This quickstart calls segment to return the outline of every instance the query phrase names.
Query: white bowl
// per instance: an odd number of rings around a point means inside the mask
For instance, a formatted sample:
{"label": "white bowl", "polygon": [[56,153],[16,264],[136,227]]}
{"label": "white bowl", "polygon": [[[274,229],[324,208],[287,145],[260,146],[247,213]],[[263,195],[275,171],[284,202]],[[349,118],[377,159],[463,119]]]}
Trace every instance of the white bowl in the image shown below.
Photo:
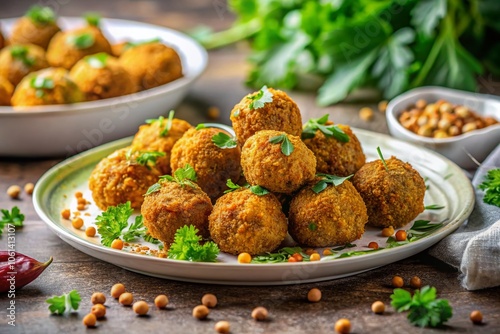
{"label": "white bowl", "polygon": [[496,124],[485,128],[469,132],[458,136],[440,139],[424,137],[416,134],[403,127],[398,120],[399,115],[410,105],[421,99],[431,102],[444,99],[452,103],[466,106],[480,115],[493,117],[500,121],[500,102],[499,97],[488,95],[468,92],[452,89],[440,87],[420,87],[402,94],[390,101],[387,107],[386,115],[389,131],[395,137],[419,144],[431,149],[447,157],[464,169],[473,169],[477,167],[475,160],[480,163],[484,160],[487,156],[500,142],[500,124]]}
{"label": "white bowl", "polygon": [[[102,19],[101,24],[102,30],[112,43],[125,40],[142,41],[159,37],[165,44],[174,48],[179,53],[183,67],[183,77],[167,84],[137,93],[114,98],[73,104],[27,107],[0,107],[0,156],[32,157],[51,156],[69,156],[110,141],[130,135],[136,132],[139,125],[149,118],[155,118],[176,107],[185,96],[193,83],[203,72],[207,64],[207,53],[198,43],[191,38],[179,32],[166,28],[143,23],[114,19]],[[63,30],[84,26],[84,21],[80,18],[62,17],[57,21]],[[1,20],[3,32],[8,36],[16,19]]]}

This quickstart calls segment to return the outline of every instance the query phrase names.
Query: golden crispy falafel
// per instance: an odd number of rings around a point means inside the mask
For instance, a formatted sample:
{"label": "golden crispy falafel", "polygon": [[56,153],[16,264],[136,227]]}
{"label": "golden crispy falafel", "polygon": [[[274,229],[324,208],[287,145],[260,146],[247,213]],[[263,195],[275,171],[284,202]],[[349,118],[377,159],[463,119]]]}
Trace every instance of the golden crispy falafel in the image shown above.
{"label": "golden crispy falafel", "polygon": [[181,60],[178,54],[174,49],[159,42],[151,42],[137,45],[129,48],[123,52],[119,59],[123,67],[129,72],[138,88],[140,90],[148,89],[162,85],[182,77],[182,67]]}
{"label": "golden crispy falafel", "polygon": [[[273,192],[289,194],[297,190],[303,185],[314,178],[316,170],[316,159],[314,155],[301,140],[299,137],[279,131],[269,130],[264,130],[256,133],[247,140],[243,146],[241,156],[241,163],[244,175],[248,182],[252,185],[259,185]],[[284,140],[284,135],[293,146],[293,152],[287,156],[282,151],[283,141],[272,144],[271,139],[280,137]]]}
{"label": "golden crispy falafel", "polygon": [[37,45],[46,50],[52,37],[60,30],[56,22],[56,15],[49,7],[33,6],[28,10],[24,16],[15,22],[10,39],[10,44],[32,44]]}
{"label": "golden crispy falafel", "polygon": [[424,181],[418,172],[408,163],[403,162],[395,157],[386,160],[388,170],[386,170],[382,161],[378,160],[367,163],[357,171],[352,180],[353,184],[363,198],[367,208],[369,217],[368,224],[372,226],[381,227],[390,227],[399,228],[407,224],[415,218],[420,213],[424,210],[424,197],[426,189]]}
{"label": "golden crispy falafel", "polygon": [[311,183],[294,196],[290,205],[289,216],[289,233],[300,244],[312,247],[324,247],[345,244],[360,238],[364,232],[366,223],[368,219],[367,210],[362,198],[348,179],[338,186],[328,185],[322,192],[316,193],[310,188],[319,180],[318,178],[315,182]]}
{"label": "golden crispy falafel", "polygon": [[74,103],[84,101],[84,96],[78,87],[70,78],[66,69],[60,68],[49,68],[33,72],[24,77],[15,90],[11,102],[13,106],[29,106],[42,105],[61,104]]}
{"label": "golden crispy falafel", "polygon": [[117,59],[105,53],[99,53],[93,55],[87,56],[78,61],[69,72],[69,74],[73,80],[78,86],[82,92],[86,94],[87,100],[93,100],[110,98],[130,94],[136,92],[136,86],[130,76],[120,64]]}
{"label": "golden crispy falafel", "polygon": [[239,147],[221,149],[212,142],[212,137],[224,131],[216,128],[204,128],[198,130],[194,129],[190,129],[174,144],[171,154],[171,168],[172,172],[188,164],[192,166],[196,172],[198,178],[197,183],[206,194],[214,201],[224,193],[227,188],[226,183],[228,179],[237,180],[240,178],[241,170],[240,160],[241,154]]}
{"label": "golden crispy falafel", "polygon": [[49,65],[45,57],[45,52],[41,47],[31,44],[26,45],[13,45],[6,47],[0,51],[0,76],[7,78],[16,87],[19,83],[27,74],[49,67]]}
{"label": "golden crispy falafel", "polygon": [[302,120],[299,108],[295,102],[283,91],[270,88],[265,90],[272,94],[272,101],[264,103],[263,107],[257,108],[252,108],[254,101],[252,98],[259,96],[263,90],[249,94],[242,99],[239,103],[235,105],[230,114],[230,117],[239,145],[242,146],[248,138],[258,131],[265,130],[271,130],[282,131],[296,136],[300,136],[302,131]]}
{"label": "golden crispy falafel", "polygon": [[193,128],[188,122],[175,118],[172,121],[169,128],[169,120],[164,118],[158,118],[160,119],[153,120],[148,124],[141,125],[138,131],[135,135],[131,145],[134,150],[145,151],[156,151],[165,153],[165,157],[159,157],[156,162],[157,168],[164,174],[171,174],[172,171],[170,166],[171,152],[174,145],[183,135],[189,129]]}
{"label": "golden crispy falafel", "polygon": [[136,209],[140,208],[144,199],[144,195],[150,186],[157,182],[161,174],[154,166],[138,164],[137,159],[141,152],[132,151],[130,146],[116,151],[100,161],[93,170],[89,178],[89,187],[92,192],[92,196],[97,206],[102,210],[106,210],[108,206],[113,206],[130,201],[132,208]]}
{"label": "golden crispy falafel", "polygon": [[69,70],[81,59],[86,56],[102,52],[109,54],[111,54],[111,45],[102,33],[100,29],[94,26],[87,26],[85,27],[63,32],[58,32],[52,39],[48,47],[46,56],[50,65],[54,67],[62,67]]}
{"label": "golden crispy falafel", "polygon": [[326,136],[319,129],[313,138],[303,139],[304,143],[315,154],[317,161],[317,172],[322,173],[340,176],[347,176],[353,174],[365,164],[365,156],[359,141],[348,125],[336,124],[349,138],[349,142],[342,142],[333,137]]}
{"label": "golden crispy falafel", "polygon": [[173,243],[175,234],[178,229],[186,225],[193,225],[199,230],[199,234],[204,238],[208,238],[209,234],[208,229],[208,217],[212,210],[212,204],[210,198],[203,192],[199,186],[193,183],[182,185],[176,182],[164,180],[160,182],[161,188],[157,191],[147,195],[144,198],[144,202],[141,207],[141,213],[143,217],[143,222],[151,236],[163,242],[167,248]]}
{"label": "golden crispy falafel", "polygon": [[272,251],[278,247],[285,238],[287,234],[287,223],[286,218],[281,209],[281,205],[277,198],[271,193],[261,196],[256,195],[249,189],[241,189],[224,195],[218,199],[209,218],[209,224],[210,236],[217,244],[221,251],[235,255],[244,252],[254,255]]}
{"label": "golden crispy falafel", "polygon": [[4,77],[0,76],[0,106],[7,106],[11,104],[11,100],[12,94],[14,90],[14,86],[6,79]]}

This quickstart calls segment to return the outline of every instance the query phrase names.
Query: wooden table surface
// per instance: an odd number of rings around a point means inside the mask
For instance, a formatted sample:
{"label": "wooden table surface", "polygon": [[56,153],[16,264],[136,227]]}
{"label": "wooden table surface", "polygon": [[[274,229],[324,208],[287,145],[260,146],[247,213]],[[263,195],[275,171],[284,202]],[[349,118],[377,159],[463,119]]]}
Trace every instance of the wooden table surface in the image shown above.
{"label": "wooden table surface", "polygon": [[[34,211],[30,196],[23,193],[20,200],[12,200],[6,194],[6,189],[13,184],[23,185],[28,182],[36,182],[41,175],[62,159],[11,159],[0,156],[0,208],[11,208],[17,205],[26,216],[25,227],[16,232],[16,250],[42,261],[54,256],[54,262],[36,281],[15,292],[16,327],[8,326],[6,308],[10,300],[5,294],[0,296],[0,333],[63,333],[88,331],[81,323],[82,318],[90,309],[90,295],[97,290],[108,294],[106,319],[99,322],[96,332],[111,333],[159,332],[163,330],[174,333],[214,333],[214,324],[221,319],[231,322],[231,333],[332,333],[336,319],[344,317],[351,320],[353,333],[379,332],[384,333],[430,332],[491,333],[500,332],[500,287],[470,293],[461,287],[458,279],[459,273],[452,268],[430,257],[425,251],[413,257],[355,276],[320,283],[265,287],[223,286],[187,283],[154,278],[131,272],[91,257],[69,246],[48,229]],[[76,16],[89,10],[99,11],[105,16],[143,21],[183,30],[187,30],[201,23],[220,29],[229,26],[233,19],[222,0],[144,1],[105,1],[89,0],[83,1],[55,0],[42,3],[56,4],[58,15]],[[227,123],[230,108],[251,90],[243,85],[246,52],[244,47],[239,46],[210,52],[208,69],[178,109],[178,116],[196,124],[207,120],[207,108],[213,106],[222,110],[218,121]],[[410,325],[403,314],[398,314],[390,306],[384,315],[374,315],[369,308],[374,300],[383,300],[388,306],[392,290],[390,282],[394,274],[408,279],[417,274],[424,283],[436,287],[440,297],[448,299],[453,308],[453,316],[442,329],[421,329]],[[365,122],[359,119],[356,111],[365,104],[341,104],[326,109],[315,106],[313,93],[289,92],[298,103],[305,118],[317,117],[329,112],[336,122],[387,134],[384,115],[377,112],[372,122]],[[160,311],[152,307],[148,317],[137,317],[130,308],[122,307],[108,295],[111,285],[122,281],[135,296],[135,300],[143,299],[151,304],[156,295],[163,293],[170,297],[169,310]],[[82,301],[79,312],[66,317],[49,315],[45,299],[67,292],[75,288],[81,293]],[[198,321],[191,316],[192,307],[198,305],[204,293],[215,293],[220,303],[210,314],[207,321]],[[0,18],[20,16],[33,1],[17,0],[2,4]],[[260,305],[267,307],[270,313],[269,322],[255,322],[250,315],[253,308]],[[323,299],[318,303],[307,303],[306,294],[313,287],[321,288]],[[474,326],[469,319],[470,312],[476,309],[483,311],[486,325]],[[5,234],[0,239],[0,249],[6,249],[7,241]]]}

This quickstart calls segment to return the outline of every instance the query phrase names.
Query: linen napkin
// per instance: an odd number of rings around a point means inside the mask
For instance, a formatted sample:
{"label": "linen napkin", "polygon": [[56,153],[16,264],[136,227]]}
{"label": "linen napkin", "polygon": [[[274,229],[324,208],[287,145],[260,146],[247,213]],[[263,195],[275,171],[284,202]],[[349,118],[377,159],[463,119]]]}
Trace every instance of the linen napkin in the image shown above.
{"label": "linen napkin", "polygon": [[467,222],[454,232],[429,250],[429,254],[454,267],[461,271],[460,278],[462,285],[469,290],[476,290],[500,285],[500,208],[483,202],[484,191],[478,189],[478,185],[482,183],[487,172],[492,169],[500,168],[500,144],[495,149],[480,166],[473,177],[472,183],[475,190],[476,200],[474,209]]}

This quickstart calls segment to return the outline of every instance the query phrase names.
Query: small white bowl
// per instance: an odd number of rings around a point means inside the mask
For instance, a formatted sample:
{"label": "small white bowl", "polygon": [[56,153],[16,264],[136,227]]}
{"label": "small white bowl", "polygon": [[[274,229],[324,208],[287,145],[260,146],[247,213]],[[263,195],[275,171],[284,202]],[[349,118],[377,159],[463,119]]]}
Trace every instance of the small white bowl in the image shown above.
{"label": "small white bowl", "polygon": [[[71,104],[28,107],[0,107],[0,156],[30,157],[69,156],[113,140],[132,135],[145,120],[163,115],[178,105],[194,82],[203,72],[207,64],[207,53],[198,43],[191,38],[175,30],[143,23],[114,19],[102,19],[101,26],[104,33],[112,42],[131,41],[142,41],[157,38],[173,48],[179,53],[183,67],[183,77],[161,86],[124,96],[94,101]],[[58,21],[63,30],[84,26],[84,20],[80,18],[61,17]],[[16,19],[6,19],[1,21],[3,31],[8,35]]]}
{"label": "small white bowl", "polygon": [[425,146],[445,156],[460,166],[465,169],[472,169],[477,168],[477,164],[474,160],[481,163],[487,156],[500,142],[500,124],[496,124],[482,129],[472,131],[458,136],[446,138],[430,138],[418,135],[408,130],[402,126],[398,119],[400,114],[410,105],[421,99],[431,102],[443,99],[455,104],[466,106],[481,116],[490,116],[500,121],[500,98],[494,96],[440,87],[434,87],[429,86],[414,89],[402,94],[390,101],[387,107],[386,114],[387,122],[390,133],[395,137]]}

